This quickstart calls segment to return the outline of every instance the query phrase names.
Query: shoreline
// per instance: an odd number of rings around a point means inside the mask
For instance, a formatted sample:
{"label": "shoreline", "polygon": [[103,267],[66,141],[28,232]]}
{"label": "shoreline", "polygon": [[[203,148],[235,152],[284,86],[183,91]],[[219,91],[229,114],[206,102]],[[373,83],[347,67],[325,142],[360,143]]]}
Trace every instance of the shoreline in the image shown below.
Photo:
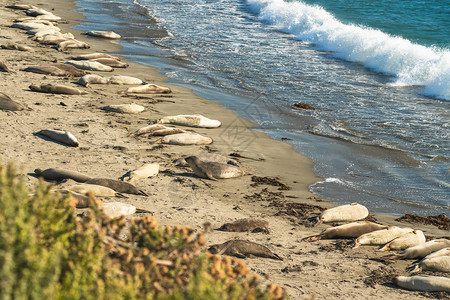
{"label": "shoreline", "polygon": [[[43,3],[34,0],[27,2],[46,9],[55,8],[55,14],[69,20],[68,24],[59,24],[63,32],[73,32],[76,38],[91,44],[91,49],[71,51],[66,54],[30,41],[17,29],[9,28],[3,33],[37,50],[17,55],[16,51],[1,50],[15,74],[2,74],[3,79],[15,77],[2,87],[7,91],[15,91],[11,95],[14,99],[33,108],[31,112],[3,113],[2,127],[12,129],[1,138],[5,141],[1,148],[2,158],[5,162],[12,159],[21,164],[25,164],[27,173],[39,167],[71,167],[80,172],[101,177],[116,178],[146,162],[159,162],[163,171],[171,161],[183,155],[197,153],[199,146],[166,146],[160,150],[152,150],[151,143],[143,138],[137,140],[126,137],[127,133],[146,125],[151,121],[165,115],[188,113],[201,113],[211,118],[221,120],[224,126],[218,129],[195,129],[198,133],[213,137],[215,142],[208,149],[215,149],[225,155],[234,150],[253,159],[240,159],[246,173],[259,176],[280,177],[280,181],[290,186],[290,190],[282,193],[282,199],[322,206],[335,206],[331,202],[320,200],[307,187],[318,179],[312,172],[312,162],[294,151],[290,145],[273,139],[263,133],[251,130],[252,124],[219,104],[199,97],[188,89],[163,82],[167,79],[153,68],[133,63],[126,69],[116,69],[112,74],[132,75],[153,83],[169,86],[173,90],[172,97],[154,95],[146,99],[125,98],[115,94],[124,86],[100,85],[87,89],[90,93],[85,96],[68,96],[34,93],[27,90],[29,84],[39,82],[58,82],[80,88],[72,84],[73,80],[17,71],[25,65],[39,64],[33,57],[51,61],[65,62],[69,56],[95,52],[120,52],[120,46],[111,42],[80,35],[80,31],[71,29],[82,16],[72,10],[77,7],[70,1],[58,2],[53,0]],[[407,299],[413,295],[420,297],[420,293],[408,292],[387,286],[377,285],[377,291],[365,286],[361,280],[373,271],[389,266],[371,260],[369,267],[363,258],[379,256],[371,246],[353,250],[334,251],[320,250],[322,246],[333,247],[333,241],[323,241],[313,244],[300,241],[303,237],[318,233],[329,225],[322,225],[312,229],[299,225],[293,225],[292,217],[274,216],[276,209],[266,206],[267,202],[251,202],[243,197],[259,193],[266,187],[272,193],[281,193],[274,187],[265,186],[251,187],[250,176],[217,182],[202,180],[187,174],[191,171],[173,167],[167,172],[160,173],[157,177],[139,182],[138,187],[149,191],[149,197],[130,197],[123,201],[151,211],[162,225],[191,225],[196,231],[201,231],[204,222],[211,222],[215,228],[226,222],[243,217],[263,217],[271,223],[270,235],[259,234],[211,232],[205,236],[208,245],[239,237],[262,243],[287,258],[283,263],[259,259],[244,259],[250,268],[260,274],[270,276],[270,280],[286,287],[293,299],[305,294],[315,293],[320,297],[336,298],[361,297],[368,299],[378,299],[380,295]],[[80,137],[81,148],[72,149],[34,137],[31,133],[46,128],[42,126],[60,126]],[[133,102],[146,106],[148,110],[138,115],[124,115],[103,112],[99,107],[112,104]],[[224,128],[237,133],[245,139],[255,139],[246,149],[234,149],[224,136],[234,136],[223,131]],[[411,224],[395,222],[393,215],[375,215],[379,222],[406,227]],[[2,1],[2,13],[7,15],[2,25],[7,26],[12,22],[11,16],[19,13],[5,8],[6,1]],[[428,235],[443,236],[446,232],[431,226],[413,225],[426,230]],[[406,262],[395,262],[392,266],[400,273],[405,273]],[[299,265],[303,271],[285,272],[280,270]],[[28,183],[33,186],[36,180],[28,175]],[[63,102],[68,106],[61,106],[58,102]],[[354,262],[354,255],[360,257]]]}

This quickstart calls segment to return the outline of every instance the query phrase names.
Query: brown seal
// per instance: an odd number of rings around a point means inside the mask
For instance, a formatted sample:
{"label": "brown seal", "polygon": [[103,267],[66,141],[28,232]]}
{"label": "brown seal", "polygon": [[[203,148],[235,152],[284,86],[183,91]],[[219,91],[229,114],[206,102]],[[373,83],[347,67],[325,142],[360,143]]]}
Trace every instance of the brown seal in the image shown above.
{"label": "brown seal", "polygon": [[11,72],[4,62],[0,61],[0,71],[3,72]]}
{"label": "brown seal", "polygon": [[224,243],[211,246],[208,250],[210,253],[222,255],[223,254],[233,256],[240,258],[244,258],[254,256],[279,260],[283,260],[280,256],[274,253],[264,246],[253,242],[242,240],[231,240]]}
{"label": "brown seal", "polygon": [[0,93],[0,110],[17,111],[26,110],[30,110],[30,109],[14,101],[7,95],[1,92]]}
{"label": "brown seal", "polygon": [[86,75],[87,71],[81,70],[73,66],[64,64],[52,64],[54,65],[35,66],[31,66],[24,69],[22,71],[48,75],[57,76],[69,76],[78,77]]}
{"label": "brown seal", "polygon": [[269,233],[268,226],[269,228],[269,224],[266,220],[251,218],[244,218],[246,219],[241,219],[231,223],[226,223],[221,226],[218,230],[230,232],[260,232]]}
{"label": "brown seal", "polygon": [[322,239],[350,238],[356,238],[362,235],[373,231],[380,230],[389,228],[386,226],[367,221],[360,221],[333,227],[325,229],[321,234],[309,237],[304,238],[303,240],[310,241],[316,241]]}
{"label": "brown seal", "polygon": [[122,193],[134,194],[147,196],[147,194],[143,191],[138,189],[133,185],[129,183],[117,180],[104,178],[93,178],[85,182],[87,184],[92,184],[104,186],[112,189],[117,192]]}
{"label": "brown seal", "polygon": [[61,181],[67,179],[71,179],[76,181],[77,182],[85,182],[93,178],[91,177],[75,171],[63,169],[55,168],[48,168],[50,169],[43,170],[39,169],[35,169],[34,172],[38,177],[43,177],[44,179],[57,181]]}
{"label": "brown seal", "polygon": [[195,156],[191,156],[184,159],[189,165],[193,171],[196,176],[203,178],[208,178],[212,180],[232,178],[242,176],[243,174],[242,170],[238,167],[232,165],[214,162],[203,162],[199,157]]}
{"label": "brown seal", "polygon": [[29,86],[29,88],[33,91],[47,93],[57,94],[78,95],[83,95],[88,94],[87,92],[79,90],[75,88],[70,87],[61,85],[48,84],[34,85],[34,84]]}

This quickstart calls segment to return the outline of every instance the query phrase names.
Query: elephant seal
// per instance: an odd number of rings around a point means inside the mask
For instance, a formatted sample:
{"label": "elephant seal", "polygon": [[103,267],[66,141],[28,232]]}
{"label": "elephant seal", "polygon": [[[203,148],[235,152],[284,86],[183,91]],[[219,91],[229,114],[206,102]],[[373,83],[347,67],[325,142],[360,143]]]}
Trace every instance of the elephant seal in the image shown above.
{"label": "elephant seal", "polygon": [[168,116],[158,120],[157,124],[172,124],[192,127],[205,128],[216,128],[221,126],[221,122],[217,120],[213,120],[205,117],[201,115],[178,115],[174,116]]}
{"label": "elephant seal", "polygon": [[144,83],[141,79],[133,77],[127,76],[118,75],[114,75],[110,77],[109,80],[111,84],[128,85],[137,85],[144,84]]}
{"label": "elephant seal", "polygon": [[67,190],[63,189],[59,189],[61,190],[57,190],[54,192],[58,192],[63,195],[69,195],[77,200],[76,207],[77,208],[81,209],[82,208],[86,208],[90,206],[89,196],[72,191]]}
{"label": "elephant seal", "polygon": [[11,71],[4,62],[0,61],[0,71],[3,72],[7,72],[7,73],[11,72]]}
{"label": "elephant seal", "polygon": [[121,37],[120,35],[112,31],[89,31],[83,34],[85,34],[91,36],[104,38],[113,39],[120,39]]}
{"label": "elephant seal", "polygon": [[385,244],[402,235],[413,231],[413,228],[402,228],[394,226],[391,226],[386,229],[379,230],[364,234],[359,237],[355,240],[355,244],[353,248],[357,248],[361,245],[381,245]]}
{"label": "elephant seal", "polygon": [[93,59],[87,60],[93,62],[98,62],[105,65],[115,68],[126,68],[130,65],[128,63],[124,63],[118,60],[110,58],[95,58],[97,59]]}
{"label": "elephant seal", "polygon": [[11,111],[17,111],[26,110],[30,110],[30,109],[17,102],[13,101],[9,96],[1,92],[0,93],[0,110]]}
{"label": "elephant seal", "polygon": [[211,246],[208,250],[210,253],[222,255],[223,254],[233,256],[240,258],[245,258],[253,256],[273,259],[278,260],[283,260],[280,256],[274,253],[264,246],[253,242],[242,240],[231,240],[224,243]]}
{"label": "elephant seal", "polygon": [[145,110],[145,109],[143,106],[134,103],[128,104],[111,105],[101,108],[104,110],[113,112],[122,113],[134,114],[139,113]]}
{"label": "elephant seal", "polygon": [[108,84],[110,80],[97,74],[88,74],[83,76],[76,82],[79,84],[86,87],[89,87],[89,85],[94,84]]}
{"label": "elephant seal", "polygon": [[418,263],[408,268],[411,272],[430,271],[439,272],[450,273],[450,256],[448,255],[446,256],[433,256],[435,257],[425,259],[425,258]]}
{"label": "elephant seal", "polygon": [[[237,167],[240,167],[239,163],[235,160],[222,155],[212,153],[202,152],[201,154],[197,155],[204,162],[216,162],[224,164],[228,164],[233,165]],[[185,167],[189,166],[185,159],[187,157],[183,157],[175,160],[171,163],[177,166]]]}
{"label": "elephant seal", "polygon": [[199,157],[195,156],[190,156],[185,159],[193,171],[196,176],[213,180],[221,179],[225,179],[238,177],[244,175],[241,169],[237,167],[232,165],[219,163],[215,162],[205,162],[201,161]]}
{"label": "elephant seal", "polygon": [[426,240],[425,236],[421,230],[415,230],[411,232],[410,232],[399,237],[391,241],[381,248],[379,251],[396,250],[402,250],[422,244],[426,242]]}
{"label": "elephant seal", "polygon": [[184,130],[179,128],[174,128],[168,127],[168,128],[156,130],[149,134],[149,136],[163,136],[176,134],[183,133],[188,133]]}
{"label": "elephant seal", "polygon": [[138,190],[135,186],[129,183],[117,180],[110,179],[104,178],[94,178],[84,182],[87,184],[93,184],[108,187],[116,191],[116,192],[141,195],[147,196],[147,194],[143,191],[142,190]]}
{"label": "elephant seal", "polygon": [[74,39],[71,39],[58,43],[56,47],[58,51],[64,51],[68,49],[86,49],[90,48],[90,45],[87,43]]}
{"label": "elephant seal", "polygon": [[348,222],[360,220],[365,218],[369,215],[368,209],[364,206],[357,203],[354,203],[346,205],[338,206],[324,211],[318,216],[315,219],[316,222],[315,225],[316,226],[324,222]]}
{"label": "elephant seal", "polygon": [[157,124],[152,124],[139,129],[136,131],[128,135],[133,136],[138,136],[146,134],[149,134],[153,132],[161,129],[165,129],[170,128],[163,125]]}
{"label": "elephant seal", "polygon": [[393,283],[398,286],[410,290],[415,290],[433,292],[450,292],[450,278],[448,278],[437,276],[426,276],[416,275],[411,277],[403,276],[398,276],[393,279]]}
{"label": "elephant seal", "polygon": [[67,61],[66,64],[72,65],[80,69],[86,70],[97,71],[112,72],[113,68],[109,66],[102,64],[98,62],[89,61],[83,60],[85,61],[80,61],[70,60],[72,61]]}
{"label": "elephant seal", "polygon": [[53,65],[35,66],[31,66],[24,69],[22,71],[35,73],[56,76],[62,76],[79,77],[87,74],[86,73],[86,72],[75,67],[70,65],[58,64],[51,64]]}
{"label": "elephant seal", "polygon": [[266,220],[251,218],[244,218],[246,219],[241,219],[233,222],[231,223],[226,223],[221,226],[218,230],[222,231],[233,232],[260,232],[269,233],[269,224]]}
{"label": "elephant seal", "polygon": [[42,130],[36,133],[36,134],[45,136],[51,139],[72,147],[78,147],[79,143],[75,136],[69,132],[65,131],[55,130]]}
{"label": "elephant seal", "polygon": [[152,94],[163,93],[161,94],[171,93],[171,89],[167,87],[164,87],[153,84],[147,84],[142,86],[134,87],[130,87],[123,91],[119,91],[118,94],[127,94],[131,93],[144,94]]}
{"label": "elephant seal", "polygon": [[78,90],[78,89],[66,86],[61,85],[47,84],[43,84],[39,86],[34,84],[29,86],[29,88],[33,91],[47,93],[57,94],[78,95],[83,95],[88,94],[87,92]]}
{"label": "elephant seal", "polygon": [[38,177],[43,177],[44,179],[56,181],[61,181],[67,179],[71,179],[77,182],[78,182],[82,183],[91,179],[93,178],[91,177],[75,171],[57,168],[50,168],[45,170],[39,169],[35,169],[34,172]]}
{"label": "elephant seal", "polygon": [[79,193],[85,195],[89,195],[87,194],[92,193],[96,196],[101,197],[109,197],[122,196],[121,194],[111,188],[99,185],[93,184],[79,183],[81,184],[77,184],[69,186],[64,186],[63,189]]}
{"label": "elephant seal", "polygon": [[446,247],[448,248],[444,248],[430,254],[423,258],[423,260],[430,259],[437,257],[446,256],[450,256],[450,247]]}
{"label": "elephant seal", "polygon": [[304,238],[303,240],[308,241],[316,241],[322,239],[350,238],[356,238],[364,234],[371,232],[388,228],[388,226],[386,226],[367,221],[359,221],[325,229],[318,235],[313,236]]}
{"label": "elephant seal", "polygon": [[429,241],[424,243],[407,249],[396,255],[393,255],[386,257],[392,259],[409,259],[422,258],[432,253],[447,247],[450,247],[450,240],[442,238],[443,239],[438,239]]}
{"label": "elephant seal", "polygon": [[43,23],[25,22],[21,22],[15,23],[12,25],[10,26],[13,28],[17,28],[23,30],[49,30],[60,31],[62,30],[58,27],[53,25],[51,22],[47,21],[47,23]]}
{"label": "elephant seal", "polygon": [[159,164],[157,163],[149,163],[151,164],[146,164],[137,169],[133,171],[128,172],[127,175],[124,176],[123,181],[129,182],[130,183],[143,179],[155,176],[159,173]]}
{"label": "elephant seal", "polygon": [[72,60],[87,60],[101,58],[109,58],[117,60],[120,60],[120,58],[116,56],[111,55],[104,53],[92,53],[88,54],[85,54],[69,58]]}
{"label": "elephant seal", "polygon": [[124,203],[118,202],[110,202],[108,203],[104,203],[101,207],[102,210],[104,214],[110,218],[117,218],[121,216],[125,216],[133,214],[136,212],[136,208],[132,205]]}
{"label": "elephant seal", "polygon": [[193,133],[180,133],[178,134],[168,135],[163,137],[161,140],[161,143],[175,145],[205,145],[210,144],[214,141],[211,138],[203,136],[199,134]]}
{"label": "elephant seal", "polygon": [[4,44],[0,46],[2,49],[9,50],[29,51],[32,51],[33,49],[33,48],[23,45],[12,43],[7,43],[9,44]]}
{"label": "elephant seal", "polygon": [[27,15],[30,16],[36,17],[40,15],[52,15],[52,13],[43,9],[37,8],[29,8],[31,9],[27,9],[26,12]]}
{"label": "elephant seal", "polygon": [[56,35],[46,34],[47,35],[40,36],[36,36],[31,39],[33,40],[40,43],[40,44],[47,45],[57,45],[62,42],[67,40],[69,39],[60,35]]}
{"label": "elephant seal", "polygon": [[32,5],[24,4],[16,4],[14,5],[9,5],[5,6],[6,8],[18,10],[23,10],[36,9],[38,8]]}

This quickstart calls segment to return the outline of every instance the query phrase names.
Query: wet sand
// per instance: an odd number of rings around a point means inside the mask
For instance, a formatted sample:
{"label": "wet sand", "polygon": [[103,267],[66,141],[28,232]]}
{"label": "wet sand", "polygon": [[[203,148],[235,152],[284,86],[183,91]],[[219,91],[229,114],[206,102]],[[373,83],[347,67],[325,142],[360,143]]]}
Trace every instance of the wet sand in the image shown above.
{"label": "wet sand", "polygon": [[[72,28],[83,16],[72,11],[75,7],[71,1],[30,1],[26,2],[54,12],[65,20],[58,25],[65,32],[72,32],[77,39],[89,43],[91,48],[59,52],[50,46],[41,45],[29,39],[24,31],[9,27],[15,18],[25,16],[22,11],[7,9],[10,1],[0,0],[1,28],[0,44],[15,42],[32,47],[33,51],[0,50],[2,60],[14,73],[1,73],[1,91],[33,110],[28,111],[10,112],[0,111],[1,119],[0,150],[2,162],[15,161],[27,175],[29,187],[35,186],[37,180],[32,174],[34,169],[56,167],[75,170],[91,176],[117,179],[146,163],[159,163],[161,172],[155,177],[139,181],[135,186],[147,192],[148,196],[129,195],[122,201],[150,211],[162,225],[189,225],[202,232],[204,222],[210,222],[213,228],[219,228],[224,223],[247,217],[262,218],[270,222],[270,234],[258,233],[229,233],[214,230],[206,235],[207,245],[221,243],[234,238],[246,239],[263,244],[284,258],[284,261],[250,258],[244,260],[254,271],[285,287],[294,300],[315,293],[319,299],[369,299],[390,298],[395,299],[424,298],[423,293],[400,290],[387,283],[392,274],[404,275],[409,273],[404,269],[411,261],[385,262],[376,260],[387,253],[376,251],[377,247],[363,247],[353,250],[344,242],[331,240],[312,243],[301,241],[305,237],[318,233],[331,225],[321,225],[312,229],[298,211],[280,204],[292,202],[331,208],[335,205],[308,192],[308,186],[319,179],[312,173],[312,162],[294,151],[289,144],[271,139],[265,134],[252,130],[253,124],[216,103],[199,97],[190,90],[164,82],[165,78],[153,68],[133,63],[126,69],[115,69],[113,73],[93,72],[103,76],[126,75],[141,78],[146,82],[171,87],[172,94],[144,95],[140,97],[124,96],[116,93],[127,87],[116,85],[95,85],[85,88],[74,83],[78,78],[58,77],[19,71],[28,66],[54,62],[63,63],[72,56],[96,52],[121,52],[117,42],[87,36]],[[129,133],[147,125],[164,116],[197,113],[222,121],[222,127],[215,129],[193,129],[198,133],[214,138],[214,143],[208,146],[178,146],[157,144],[159,138],[129,137]],[[238,158],[246,176],[234,179],[213,181],[196,177],[190,169],[172,166],[171,161],[186,155],[194,155],[202,151],[207,151],[226,155],[237,153],[246,158]],[[80,147],[74,148],[46,140],[33,134],[43,129],[57,129],[70,131],[79,139]],[[81,96],[58,95],[32,92],[27,86],[42,83],[56,83],[75,87],[89,93]],[[410,226],[424,230],[428,236],[445,236],[449,233],[435,227],[396,222],[392,215],[374,215],[383,224]],[[106,112],[100,107],[134,102],[145,107],[145,111],[136,115]],[[277,177],[290,190],[278,190],[277,186],[253,185],[252,176]],[[375,287],[371,287],[367,279],[372,279]],[[104,201],[117,201],[110,198]]]}

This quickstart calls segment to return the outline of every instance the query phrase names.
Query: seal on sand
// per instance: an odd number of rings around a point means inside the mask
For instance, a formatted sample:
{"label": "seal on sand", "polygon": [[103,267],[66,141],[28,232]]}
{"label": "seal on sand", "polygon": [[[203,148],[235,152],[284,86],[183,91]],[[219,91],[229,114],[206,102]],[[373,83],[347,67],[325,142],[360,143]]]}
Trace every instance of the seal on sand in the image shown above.
{"label": "seal on sand", "polygon": [[422,231],[420,230],[415,230],[411,232],[403,235],[391,241],[380,249],[378,250],[380,251],[395,250],[402,250],[425,243],[426,239]]}
{"label": "seal on sand", "polygon": [[19,103],[14,101],[7,95],[1,92],[0,93],[0,110],[11,111],[17,111],[26,110],[30,110],[30,109],[24,106]]}
{"label": "seal on sand", "polygon": [[112,72],[113,68],[109,66],[102,64],[98,62],[88,61],[87,60],[79,61],[71,60],[73,61],[68,61],[64,63],[67,64],[72,65],[80,69],[86,70],[97,71]]}
{"label": "seal on sand", "polygon": [[34,50],[30,47],[23,45],[11,43],[9,43],[0,46],[2,49],[11,50],[27,51],[31,51]]}
{"label": "seal on sand", "polygon": [[92,193],[96,196],[101,197],[107,197],[124,196],[109,187],[107,187],[99,185],[91,184],[79,183],[81,184],[77,184],[69,186],[64,186],[63,189],[79,193],[85,195],[89,195],[87,194]]}
{"label": "seal on sand", "polygon": [[163,118],[158,121],[159,124],[172,124],[186,126],[204,128],[216,128],[221,126],[221,122],[217,120],[213,120],[205,117],[201,115],[177,115],[175,116],[167,116]]}
{"label": "seal on sand", "polygon": [[[240,167],[239,163],[235,160],[222,155],[211,153],[210,153],[205,152],[198,155],[203,162],[216,162],[220,163],[233,165],[239,167]],[[185,159],[187,157],[183,157],[175,160],[171,163],[177,166],[185,167],[189,166]]]}
{"label": "seal on sand", "polygon": [[161,93],[165,94],[166,93],[171,93],[171,89],[167,87],[164,87],[152,84],[141,85],[143,86],[134,87],[130,87],[123,91],[119,91],[118,94],[126,94],[130,93],[145,94],[154,94]]}
{"label": "seal on sand", "polygon": [[136,131],[128,135],[133,136],[139,136],[144,134],[148,134],[158,130],[169,128],[165,126],[158,124],[152,124],[150,125],[149,125],[139,129]]}
{"label": "seal on sand", "polygon": [[4,62],[0,61],[0,71],[3,72],[11,72],[7,66]]}
{"label": "seal on sand", "polygon": [[67,179],[71,179],[77,182],[81,183],[89,180],[93,178],[91,177],[75,171],[57,168],[48,168],[50,169],[43,170],[39,169],[35,169],[34,172],[38,177],[43,177],[44,179],[57,181],[61,181]]}
{"label": "seal on sand", "polygon": [[136,181],[157,175],[159,171],[159,164],[157,163],[149,163],[151,164],[146,164],[137,169],[133,171],[128,172],[124,177],[123,180],[131,183]]}
{"label": "seal on sand", "polygon": [[63,195],[69,195],[77,200],[76,208],[85,208],[89,207],[90,201],[89,202],[89,197],[83,194],[78,193],[76,192],[63,189],[59,190],[54,191],[62,194]]}
{"label": "seal on sand", "polygon": [[109,58],[117,60],[120,60],[120,58],[116,56],[111,55],[104,53],[92,53],[88,54],[85,54],[69,58],[72,60],[87,60],[101,58]]}
{"label": "seal on sand", "polygon": [[266,247],[262,245],[253,242],[242,240],[231,240],[224,243],[211,246],[208,250],[210,253],[222,255],[223,254],[233,256],[240,258],[245,258],[253,256],[275,259],[276,260],[283,260],[280,256],[274,253]]}
{"label": "seal on sand", "polygon": [[221,226],[218,230],[230,232],[260,232],[269,233],[269,224],[266,220],[251,218],[244,218],[246,219],[241,219],[231,223],[226,223]]}
{"label": "seal on sand", "polygon": [[120,39],[121,37],[120,35],[112,31],[89,31],[85,33],[84,34],[96,37],[106,38],[111,39]]}
{"label": "seal on sand", "polygon": [[82,76],[86,74],[86,72],[75,67],[70,65],[58,64],[52,64],[54,65],[35,66],[31,66],[24,69],[21,71],[29,72],[33,72],[33,73],[50,75],[55,76],[70,76],[77,77]]}
{"label": "seal on sand", "polygon": [[422,258],[432,253],[447,247],[450,247],[450,240],[442,238],[443,239],[437,239],[429,241],[424,243],[407,249],[396,255],[391,255],[386,258],[392,259],[409,259]]}
{"label": "seal on sand", "polygon": [[193,171],[196,176],[203,178],[207,178],[212,180],[221,179],[225,179],[237,177],[242,176],[243,174],[242,170],[236,166],[214,162],[203,162],[199,157],[195,156],[190,156],[185,159]]}
{"label": "seal on sand", "polygon": [[323,222],[344,222],[355,221],[363,219],[367,217],[369,213],[368,214],[368,209],[364,206],[357,203],[351,203],[353,204],[339,206],[323,211],[320,215],[315,218],[316,222],[315,227]]}
{"label": "seal on sand", "polygon": [[82,76],[77,82],[77,83],[86,87],[89,87],[90,84],[108,84],[109,82],[109,80],[108,79],[97,74],[89,74]]}
{"label": "seal on sand", "polygon": [[108,111],[121,113],[125,113],[134,114],[139,113],[145,110],[145,109],[143,106],[133,103],[129,104],[110,105],[102,108],[102,109]]}
{"label": "seal on sand", "polygon": [[411,277],[405,276],[398,276],[393,279],[393,283],[398,286],[407,289],[412,290],[427,291],[431,292],[433,291],[437,291],[450,292],[450,278],[448,278],[437,276],[422,276],[416,275]]}
{"label": "seal on sand", "polygon": [[360,245],[381,245],[385,244],[402,235],[413,231],[413,228],[402,228],[394,226],[391,226],[386,229],[379,230],[364,234],[359,237],[355,240],[355,244],[353,248],[357,248]]}
{"label": "seal on sand", "polygon": [[86,49],[90,48],[90,45],[87,43],[74,39],[71,39],[58,43],[56,47],[58,51],[64,51],[68,49]]}
{"label": "seal on sand", "polygon": [[145,83],[141,80],[141,79],[133,77],[127,76],[118,75],[114,75],[109,78],[110,83],[113,84],[132,85],[137,85]]}
{"label": "seal on sand", "polygon": [[355,222],[325,229],[318,235],[313,236],[304,238],[303,240],[310,241],[316,241],[322,239],[349,238],[356,238],[364,234],[371,232],[388,228],[388,226],[386,226],[367,221],[358,221],[360,222]]}
{"label": "seal on sand", "polygon": [[65,131],[55,130],[42,130],[40,131],[35,134],[45,136],[51,139],[67,145],[70,146],[74,147],[78,147],[79,143],[75,136],[69,132]]}
{"label": "seal on sand", "polygon": [[203,136],[199,134],[193,133],[180,133],[178,134],[168,135],[161,139],[161,143],[165,144],[178,145],[205,145],[210,144],[214,141],[211,138]]}
{"label": "seal on sand", "polygon": [[108,187],[116,191],[116,192],[141,195],[147,196],[147,194],[143,191],[142,190],[138,190],[135,186],[129,183],[117,180],[110,179],[104,178],[94,178],[84,182],[87,184],[93,184]]}
{"label": "seal on sand", "polygon": [[42,84],[39,86],[34,84],[29,86],[29,88],[33,91],[47,93],[57,94],[78,95],[83,95],[88,94],[87,92],[78,90],[78,89],[66,86],[61,85],[47,84]]}
{"label": "seal on sand", "polygon": [[111,218],[116,218],[121,216],[125,216],[133,214],[136,212],[136,207],[133,206],[129,204],[118,202],[111,202],[107,203],[103,203],[101,207],[102,211],[103,210],[104,214]]}
{"label": "seal on sand", "polygon": [[425,258],[418,263],[408,268],[408,270],[412,272],[429,271],[439,272],[450,273],[450,257],[448,254],[447,256],[443,255],[444,256],[436,256],[429,258]]}
{"label": "seal on sand", "polygon": [[124,63],[118,60],[110,58],[97,58],[95,59],[91,59],[88,61],[97,62],[115,68],[126,68],[130,65],[128,63]]}

